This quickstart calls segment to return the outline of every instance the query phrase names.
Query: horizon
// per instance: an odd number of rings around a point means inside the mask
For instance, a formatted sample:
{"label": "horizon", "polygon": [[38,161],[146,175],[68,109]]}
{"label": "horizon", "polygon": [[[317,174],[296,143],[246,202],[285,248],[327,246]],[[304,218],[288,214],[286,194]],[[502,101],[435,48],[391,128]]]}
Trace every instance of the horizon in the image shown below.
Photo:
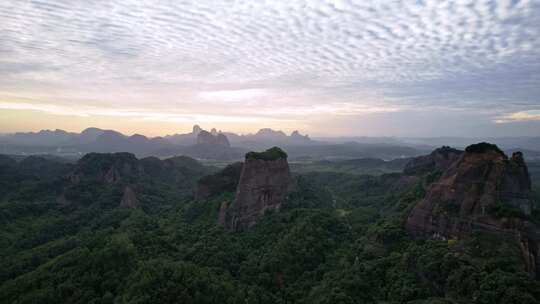
{"label": "horizon", "polygon": [[[315,140],[321,139],[323,141],[327,139],[370,138],[406,139],[454,139],[475,140],[479,140],[483,138],[488,139],[497,139],[512,138],[516,139],[521,138],[540,138],[540,135],[518,136],[395,136],[391,135],[383,136],[359,135],[341,135],[329,136],[305,133],[300,130],[287,131],[268,127],[262,127],[251,132],[243,132],[243,133],[226,130],[216,129],[217,132],[222,133],[233,133],[240,136],[244,136],[255,135],[259,130],[268,129],[278,132],[282,132],[289,136],[290,136],[292,132],[298,131],[302,135],[307,135],[310,139]],[[150,135],[134,132],[136,133],[125,133],[115,129],[90,126],[79,130],[53,129],[44,129],[25,131],[4,132],[0,132],[0,136],[4,136],[13,135],[19,133],[32,133],[36,134],[43,131],[47,131],[51,132],[58,131],[63,131],[69,133],[79,134],[88,129],[92,129],[93,128],[105,131],[112,131],[120,133],[125,136],[142,135],[148,138],[165,137],[169,136],[191,134],[194,126],[199,126],[203,130],[210,132],[214,127],[206,128],[198,124],[194,124],[191,129],[172,133],[154,135]]]}
{"label": "horizon", "polygon": [[290,133],[295,130],[313,137],[523,137],[540,135],[540,1],[365,1],[272,1],[264,3],[247,1],[180,4],[124,0],[105,3],[67,2],[47,0],[42,2],[0,3],[1,31],[4,36],[0,44],[0,133],[37,131],[45,129],[82,130],[89,126],[154,137],[189,132],[193,123],[246,135],[265,127]]}

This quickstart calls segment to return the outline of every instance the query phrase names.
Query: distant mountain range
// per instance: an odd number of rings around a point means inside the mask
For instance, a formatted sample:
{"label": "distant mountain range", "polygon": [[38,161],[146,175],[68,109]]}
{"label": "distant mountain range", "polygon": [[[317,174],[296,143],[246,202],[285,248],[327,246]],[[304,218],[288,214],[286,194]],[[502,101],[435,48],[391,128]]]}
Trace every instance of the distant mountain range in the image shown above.
{"label": "distant mountain range", "polygon": [[[301,135],[298,131],[294,131],[289,135],[285,134],[283,131],[270,129],[271,128],[264,128],[253,134],[240,135],[235,133],[218,131],[214,127],[209,133],[215,136],[219,134],[224,134],[232,146],[241,146],[243,147],[260,144],[269,145],[267,144],[282,145],[292,144],[295,145],[306,145],[315,144],[316,142],[310,139],[308,135]],[[203,130],[200,126],[195,125],[191,133],[183,134],[178,134],[168,135],[163,137],[173,144],[184,145],[188,145],[193,144],[194,140],[196,140],[197,136]]]}
{"label": "distant mountain range", "polygon": [[215,129],[207,132],[196,124],[191,133],[170,135],[163,137],[148,137],[138,134],[128,136],[113,130],[105,130],[97,128],[87,128],[80,133],[68,132],[61,130],[44,130],[37,132],[21,132],[0,136],[0,152],[11,154],[53,154],[69,156],[76,156],[91,152],[131,152],[139,156],[166,156],[182,154],[201,159],[216,159],[220,160],[239,159],[252,147],[275,145],[307,145],[314,142],[306,135],[301,135],[298,131],[294,131],[291,135],[287,135],[283,132],[270,129],[262,129],[255,134],[243,135],[227,132],[222,132]]}
{"label": "distant mountain range", "polygon": [[464,138],[451,137],[431,138],[362,137],[311,138],[296,131],[288,135],[282,131],[264,128],[253,134],[244,135],[212,129],[208,132],[196,124],[190,133],[168,135],[163,137],[148,137],[138,134],[128,136],[116,131],[89,127],[80,133],[68,132],[61,130],[44,130],[37,132],[19,132],[0,136],[0,153],[15,155],[27,155],[46,154],[78,159],[83,155],[90,152],[130,152],[140,157],[150,156],[165,157],[177,155],[185,155],[199,159],[231,161],[242,159],[246,152],[264,150],[277,145],[287,151],[290,160],[295,161],[330,160],[363,158],[379,158],[387,160],[417,156],[428,152],[437,146],[448,145],[460,148],[474,142],[488,141],[495,143],[508,153],[521,149],[527,159],[540,159],[540,137]]}

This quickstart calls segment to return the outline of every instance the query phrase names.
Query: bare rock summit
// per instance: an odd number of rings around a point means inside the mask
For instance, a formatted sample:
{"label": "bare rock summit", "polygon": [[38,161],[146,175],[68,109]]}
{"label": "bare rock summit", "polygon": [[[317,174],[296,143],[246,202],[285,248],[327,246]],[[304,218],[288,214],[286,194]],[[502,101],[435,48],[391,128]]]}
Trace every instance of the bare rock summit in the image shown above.
{"label": "bare rock summit", "polygon": [[[220,222],[225,224],[226,227],[235,231],[247,229],[255,225],[259,218],[269,211],[279,211],[286,201],[291,181],[291,177],[286,153],[279,148],[275,147],[261,153],[251,152],[246,154],[239,181],[234,202],[230,205],[222,205],[220,213]],[[225,209],[226,207],[226,215],[224,215]]]}

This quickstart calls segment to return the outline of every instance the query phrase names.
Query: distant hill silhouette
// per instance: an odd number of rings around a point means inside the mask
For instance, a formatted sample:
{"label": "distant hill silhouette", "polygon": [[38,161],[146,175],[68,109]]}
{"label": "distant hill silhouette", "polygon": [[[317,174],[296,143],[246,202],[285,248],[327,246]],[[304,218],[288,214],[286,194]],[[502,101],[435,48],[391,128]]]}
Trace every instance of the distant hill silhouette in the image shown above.
{"label": "distant hill silhouette", "polygon": [[248,150],[246,143],[265,146],[278,143],[287,144],[303,144],[311,142],[307,135],[301,135],[297,130],[289,136],[281,131],[275,131],[271,129],[262,129],[255,134],[243,135],[218,131],[214,128],[209,132],[195,124],[191,133],[170,135],[163,137],[155,137],[151,138],[138,134],[128,136],[114,130],[106,130],[93,127],[88,128],[79,133],[68,132],[61,130],[43,130],[39,132],[21,132],[7,135],[2,137],[0,144],[3,153],[18,154],[68,154],[81,155],[92,152],[106,153],[119,152],[129,152],[139,156],[168,156],[181,154],[201,159],[207,159],[226,160],[241,159]]}
{"label": "distant hill silhouette", "polygon": [[[274,146],[280,146],[288,153],[290,161],[335,160],[366,158],[378,158],[386,160],[419,156],[428,153],[435,148],[431,145],[441,141],[436,138],[431,139],[382,137],[342,137],[313,139],[295,130],[288,135],[282,131],[264,128],[252,134],[238,134],[215,129],[205,130],[198,125],[194,125],[190,133],[168,135],[163,137],[148,137],[138,134],[129,136],[114,130],[106,130],[93,127],[85,129],[81,133],[67,132],[63,130],[44,130],[37,132],[6,134],[0,137],[0,153],[16,155],[54,155],[73,159],[77,159],[90,152],[110,153],[117,152],[130,152],[139,157],[153,156],[166,157],[177,155],[184,155],[199,159],[232,161],[241,160],[246,152],[253,150],[265,150]],[[527,151],[526,157],[531,160],[540,158],[540,137],[493,138],[490,142],[503,143],[500,147],[508,154],[516,150]],[[450,138],[454,141],[465,143],[472,139]]]}

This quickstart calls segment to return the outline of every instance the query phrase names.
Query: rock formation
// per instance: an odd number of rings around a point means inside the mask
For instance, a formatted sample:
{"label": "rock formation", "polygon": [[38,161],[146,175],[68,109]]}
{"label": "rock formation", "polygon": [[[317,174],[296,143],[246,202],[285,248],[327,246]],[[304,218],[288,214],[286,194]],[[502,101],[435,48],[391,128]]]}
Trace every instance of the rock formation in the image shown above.
{"label": "rock formation", "polygon": [[269,128],[262,128],[264,129],[260,129],[257,133],[252,136],[256,138],[268,141],[276,141],[285,140],[287,139],[287,135],[282,131],[276,131]]}
{"label": "rock formation", "polygon": [[310,139],[308,135],[301,135],[298,130],[296,130],[292,132],[290,136],[290,139],[294,141],[310,141]]}
{"label": "rock formation", "polygon": [[227,138],[224,134],[220,133],[216,135],[214,135],[207,131],[201,130],[203,131],[200,131],[197,137],[197,144],[200,145],[214,145],[219,146],[230,147],[230,144]]}
{"label": "rock formation", "polygon": [[431,184],[427,190],[425,197],[414,207],[406,222],[406,229],[413,237],[443,239],[468,237],[474,230],[486,231],[513,235],[517,238],[524,250],[523,254],[527,257],[529,270],[534,271],[537,258],[539,239],[537,235],[535,225],[528,221],[532,207],[531,181],[522,154],[518,152],[514,153],[510,159],[494,145],[483,143],[469,146],[463,154],[445,170],[439,180]]}
{"label": "rock formation", "polygon": [[127,208],[132,208],[130,209],[136,208],[139,206],[139,202],[134,191],[133,190],[130,186],[126,186],[124,189],[123,195],[120,203],[120,207]]}
{"label": "rock formation", "polygon": [[225,226],[232,230],[242,230],[253,226],[262,215],[269,210],[279,210],[286,199],[291,181],[291,178],[286,153],[276,147],[261,153],[251,152],[246,154],[245,160],[240,177],[236,194],[235,200],[231,206],[222,205],[222,209],[227,207],[227,213],[224,217],[221,210],[220,214],[220,221],[225,222]]}
{"label": "rock formation", "polygon": [[198,125],[194,125],[192,129],[192,134],[197,135],[202,131],[202,128]]}
{"label": "rock formation", "polygon": [[[181,193],[185,193],[193,188],[199,178],[208,174],[210,170],[195,160],[185,156],[178,156],[163,160],[153,157],[149,157],[138,160],[133,154],[127,153],[90,153],[80,159],[69,174],[64,174],[65,179],[56,201],[63,206],[67,202],[75,204],[81,203],[90,204],[99,200],[103,193],[110,193],[117,198],[107,204],[127,208],[136,208],[142,205],[140,198],[147,194],[147,189],[154,189],[147,184],[161,185],[159,189],[167,189],[163,195],[169,195],[169,191]],[[161,193],[152,192],[151,196],[161,196]],[[78,194],[84,192],[83,196]]]}
{"label": "rock formation", "polygon": [[107,153],[103,154],[97,153],[89,153],[79,160],[76,169],[67,177],[73,183],[78,183],[82,180],[92,180],[111,184],[116,183],[121,180],[130,180],[139,177],[142,171],[137,159],[133,154],[124,152],[120,153]]}
{"label": "rock formation", "polygon": [[463,152],[463,151],[451,148],[447,146],[444,146],[435,150],[431,154],[422,156],[416,157],[407,163],[404,169],[404,173],[407,175],[412,175],[423,174],[428,172],[439,171],[444,171],[458,159]]}

